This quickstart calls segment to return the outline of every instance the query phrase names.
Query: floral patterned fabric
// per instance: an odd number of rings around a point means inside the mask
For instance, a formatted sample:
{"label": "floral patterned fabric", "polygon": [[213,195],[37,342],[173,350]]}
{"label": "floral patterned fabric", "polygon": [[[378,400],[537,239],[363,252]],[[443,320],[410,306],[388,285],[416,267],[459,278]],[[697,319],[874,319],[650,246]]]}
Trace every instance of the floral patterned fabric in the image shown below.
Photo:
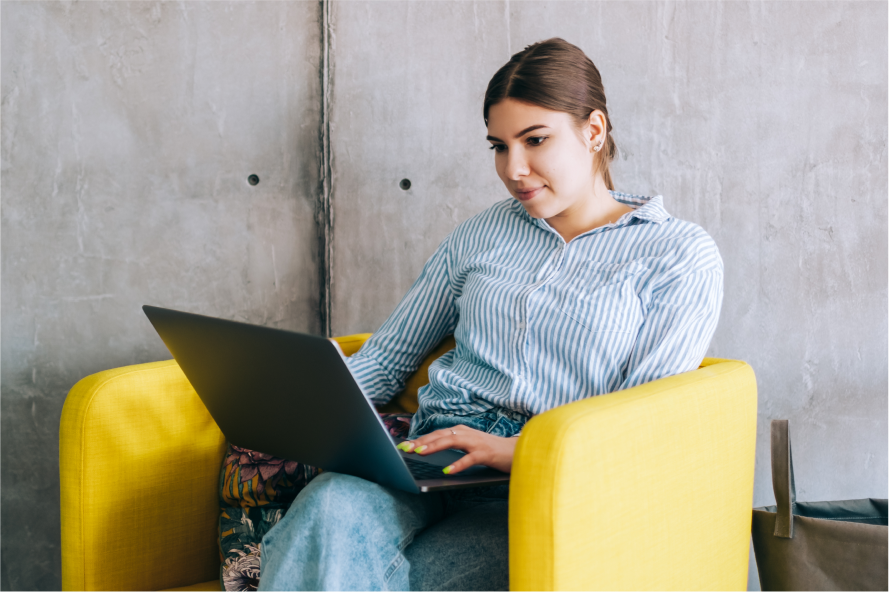
{"label": "floral patterned fabric", "polygon": [[[219,536],[222,588],[231,591],[257,590],[260,574],[262,538],[284,515],[297,495],[321,470],[300,463],[229,445],[220,473],[220,505]],[[380,413],[384,423],[394,438],[405,438],[409,432],[411,413]]]}

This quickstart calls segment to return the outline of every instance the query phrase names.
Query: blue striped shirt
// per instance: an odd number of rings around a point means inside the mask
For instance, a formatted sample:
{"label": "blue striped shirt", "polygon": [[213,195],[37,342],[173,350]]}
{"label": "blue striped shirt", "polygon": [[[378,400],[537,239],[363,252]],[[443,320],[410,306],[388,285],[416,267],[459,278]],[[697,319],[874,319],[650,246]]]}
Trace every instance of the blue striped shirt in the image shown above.
{"label": "blue striped shirt", "polygon": [[443,338],[453,332],[457,345],[429,367],[429,384],[419,391],[418,422],[433,414],[475,415],[502,407],[529,417],[572,401],[624,389],[699,367],[717,324],[723,293],[723,264],[714,241],[700,226],[671,217],[664,208],[661,195],[651,198],[611,192],[617,200],[635,208],[616,222],[588,231],[567,243],[545,220],[532,218],[516,199],[504,200],[459,225],[438,247],[407,294],[378,331],[347,361],[351,371],[373,403],[385,403],[404,388],[404,381]]}

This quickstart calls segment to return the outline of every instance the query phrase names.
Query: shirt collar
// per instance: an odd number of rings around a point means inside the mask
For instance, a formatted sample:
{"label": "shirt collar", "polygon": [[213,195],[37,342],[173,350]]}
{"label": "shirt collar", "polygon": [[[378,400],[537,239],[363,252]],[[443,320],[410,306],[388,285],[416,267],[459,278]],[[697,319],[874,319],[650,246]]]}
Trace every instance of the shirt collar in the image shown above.
{"label": "shirt collar", "polygon": [[652,197],[628,194],[614,191],[609,191],[617,201],[636,208],[624,216],[614,224],[621,225],[625,218],[636,218],[640,220],[656,223],[661,223],[669,220],[671,216],[664,207],[663,202],[663,198],[660,194]]}
{"label": "shirt collar", "polygon": [[[643,196],[624,193],[610,190],[612,197],[622,203],[634,207],[633,211],[629,212],[613,223],[612,227],[620,227],[629,224],[632,219],[659,224],[670,219],[671,215],[664,208],[662,195],[650,196]],[[526,220],[541,228],[553,231],[550,225],[543,220],[531,217],[517,199],[514,204]]]}

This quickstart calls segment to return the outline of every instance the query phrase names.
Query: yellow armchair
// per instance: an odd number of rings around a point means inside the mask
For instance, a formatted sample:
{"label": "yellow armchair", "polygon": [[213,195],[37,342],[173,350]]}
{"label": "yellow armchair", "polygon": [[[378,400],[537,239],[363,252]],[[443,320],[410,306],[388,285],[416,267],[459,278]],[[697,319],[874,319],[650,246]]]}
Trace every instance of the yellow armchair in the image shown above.
{"label": "yellow armchair", "polygon": [[[756,433],[756,384],[752,368],[740,361],[705,359],[700,369],[616,393],[578,401],[531,418],[524,429],[515,452],[509,504],[510,585],[513,590],[602,589],[746,589]],[[219,590],[219,556],[217,542],[218,476],[226,441],[174,360],[112,369],[84,378],[71,389],[63,409],[60,430],[62,577],[64,590]],[[431,354],[409,382],[404,393],[383,409],[416,411],[416,389],[425,384],[428,364],[452,346],[448,341]],[[337,338],[347,356],[357,351],[368,334]]]}

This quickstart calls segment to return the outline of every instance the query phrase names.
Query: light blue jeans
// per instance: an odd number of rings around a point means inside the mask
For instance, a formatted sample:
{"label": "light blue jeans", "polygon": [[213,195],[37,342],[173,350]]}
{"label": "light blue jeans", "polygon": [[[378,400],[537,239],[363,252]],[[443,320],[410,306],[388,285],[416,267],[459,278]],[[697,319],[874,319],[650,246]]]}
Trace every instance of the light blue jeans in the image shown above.
{"label": "light blue jeans", "polygon": [[[325,471],[314,479],[301,491],[284,517],[263,537],[260,585],[258,590],[508,590],[508,485],[414,494],[386,487],[357,477]],[[432,415],[411,428],[411,434],[419,435],[461,423],[498,436],[510,437],[521,429],[528,418],[506,409],[470,417],[440,414]]]}

